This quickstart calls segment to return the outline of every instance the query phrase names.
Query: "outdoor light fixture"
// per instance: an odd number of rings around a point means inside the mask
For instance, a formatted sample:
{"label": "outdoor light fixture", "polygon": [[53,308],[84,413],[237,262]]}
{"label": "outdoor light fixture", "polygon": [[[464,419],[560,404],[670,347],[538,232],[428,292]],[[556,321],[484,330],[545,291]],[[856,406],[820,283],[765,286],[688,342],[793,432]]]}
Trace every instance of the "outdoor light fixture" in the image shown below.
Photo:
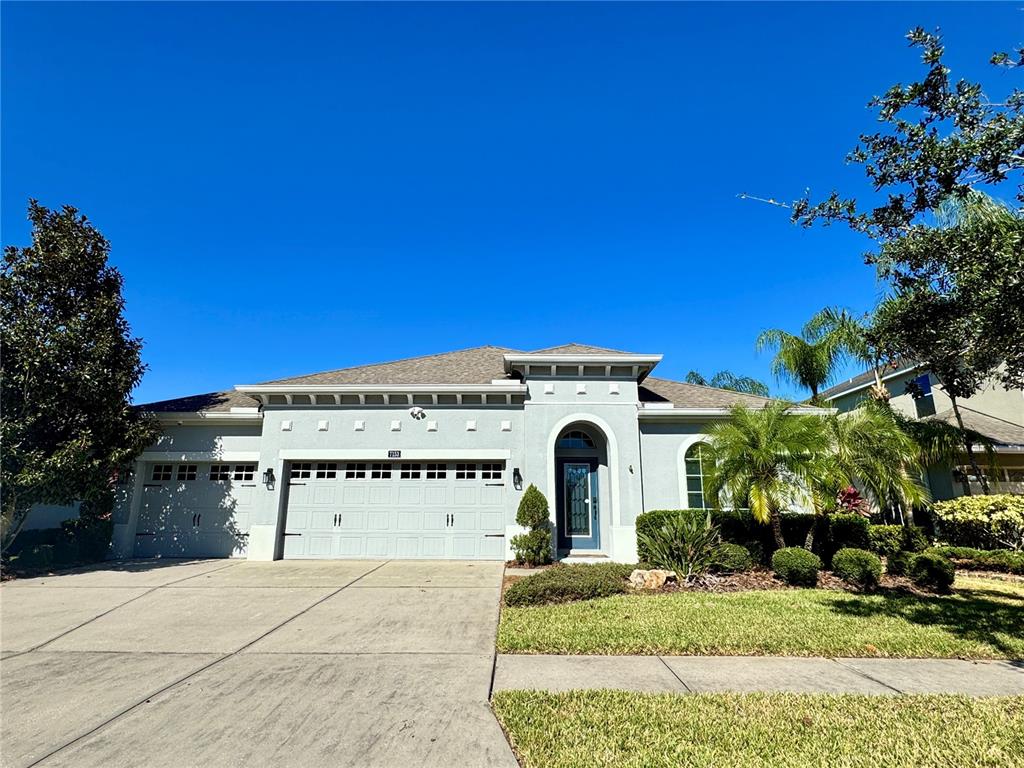
{"label": "outdoor light fixture", "polygon": [[523,479],[519,468],[517,467],[513,469],[513,483],[515,490],[522,490],[523,484]]}
{"label": "outdoor light fixture", "polygon": [[275,479],[274,473],[272,468],[268,467],[263,474],[263,482],[269,491],[274,489]]}

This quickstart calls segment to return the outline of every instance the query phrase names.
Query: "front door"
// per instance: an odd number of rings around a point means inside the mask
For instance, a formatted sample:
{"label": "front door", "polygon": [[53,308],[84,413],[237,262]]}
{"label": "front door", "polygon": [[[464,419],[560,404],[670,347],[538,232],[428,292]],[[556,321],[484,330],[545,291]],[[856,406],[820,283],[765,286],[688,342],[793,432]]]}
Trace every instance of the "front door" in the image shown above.
{"label": "front door", "polygon": [[559,548],[565,550],[599,550],[601,545],[599,526],[600,512],[599,508],[598,463],[596,459],[563,459],[558,461],[558,528]]}

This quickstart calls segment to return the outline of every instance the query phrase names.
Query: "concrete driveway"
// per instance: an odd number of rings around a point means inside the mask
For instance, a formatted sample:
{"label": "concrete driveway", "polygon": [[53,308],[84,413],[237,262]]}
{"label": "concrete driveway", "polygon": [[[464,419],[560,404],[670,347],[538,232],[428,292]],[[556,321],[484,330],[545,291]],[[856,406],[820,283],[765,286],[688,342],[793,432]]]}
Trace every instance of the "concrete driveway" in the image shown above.
{"label": "concrete driveway", "polygon": [[314,766],[517,766],[488,705],[502,565],[488,562],[360,561],[163,561],[116,562],[57,576],[9,582],[0,587],[0,762],[4,766]]}

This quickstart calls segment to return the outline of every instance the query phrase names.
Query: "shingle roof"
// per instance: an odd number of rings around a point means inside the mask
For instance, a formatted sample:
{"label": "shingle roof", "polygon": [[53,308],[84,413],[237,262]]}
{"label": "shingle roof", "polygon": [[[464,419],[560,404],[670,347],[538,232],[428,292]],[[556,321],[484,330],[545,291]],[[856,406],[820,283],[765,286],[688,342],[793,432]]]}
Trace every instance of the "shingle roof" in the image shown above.
{"label": "shingle roof", "polygon": [[[837,384],[821,392],[820,397],[827,400],[850,389],[874,383],[874,374],[872,370],[868,370],[845,381]],[[880,371],[883,378],[901,370],[922,365],[914,360],[906,360],[887,365]]]}
{"label": "shingle roof", "polygon": [[729,407],[738,404],[750,407],[762,407],[772,399],[750,394],[648,376],[638,388],[640,402],[670,402],[677,407],[700,408],[708,408]]}
{"label": "shingle roof", "polygon": [[154,402],[139,406],[140,409],[150,412],[161,413],[229,412],[232,407],[256,407],[260,404],[254,398],[234,390],[229,390]]}
{"label": "shingle roof", "polygon": [[[488,384],[492,381],[509,378],[504,369],[503,355],[520,351],[496,346],[483,346],[474,348],[389,362],[359,366],[268,381],[263,384],[330,385],[379,385]],[[728,407],[736,403],[757,407],[769,402],[767,398],[649,376],[638,389],[641,402],[670,402],[678,407]],[[233,390],[149,403],[139,407],[151,412],[227,412],[233,407],[255,407],[258,403],[253,398]],[[574,343],[535,351],[538,354],[630,354],[593,346]]]}
{"label": "shingle roof", "polygon": [[[965,406],[961,405],[960,410],[965,427],[987,437],[995,444],[1007,446],[1019,446],[1024,445],[1024,426],[980,412]],[[951,408],[924,418],[923,421],[940,421],[957,426],[954,410]]]}
{"label": "shingle roof", "polygon": [[484,346],[476,348],[410,358],[389,362],[347,368],[331,371],[269,381],[263,384],[396,385],[433,384],[489,384],[492,380],[508,378],[504,370],[503,355],[517,350],[494,346]]}

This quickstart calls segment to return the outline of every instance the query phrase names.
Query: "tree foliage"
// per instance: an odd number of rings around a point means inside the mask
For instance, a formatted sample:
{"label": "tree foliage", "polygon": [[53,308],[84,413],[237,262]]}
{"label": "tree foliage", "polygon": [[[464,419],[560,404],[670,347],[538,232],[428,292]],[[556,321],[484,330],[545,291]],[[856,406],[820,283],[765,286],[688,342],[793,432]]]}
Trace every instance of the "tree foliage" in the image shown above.
{"label": "tree foliage", "polygon": [[106,239],[72,207],[52,211],[30,200],[28,212],[32,227],[32,242],[28,247],[5,246],[0,284],[0,343],[2,347],[2,456],[0,474],[3,489],[2,512],[4,549],[14,539],[31,507],[38,503],[65,504],[77,500],[97,502],[108,496],[114,475],[156,437],[156,423],[131,407],[130,394],[145,370],[140,358],[141,340],[132,336],[123,314],[122,277],[108,262],[109,245]]}
{"label": "tree foliage", "polygon": [[758,336],[755,345],[758,351],[773,350],[772,373],[777,379],[787,381],[810,391],[812,403],[819,404],[819,391],[832,380],[843,352],[842,339],[837,333],[812,333],[806,326],[800,336],[778,329],[767,329]]}
{"label": "tree foliage", "polygon": [[691,384],[714,387],[721,389],[766,397],[770,395],[768,386],[753,377],[736,375],[726,369],[715,373],[709,381],[697,371],[691,369],[685,377],[685,381]]}

